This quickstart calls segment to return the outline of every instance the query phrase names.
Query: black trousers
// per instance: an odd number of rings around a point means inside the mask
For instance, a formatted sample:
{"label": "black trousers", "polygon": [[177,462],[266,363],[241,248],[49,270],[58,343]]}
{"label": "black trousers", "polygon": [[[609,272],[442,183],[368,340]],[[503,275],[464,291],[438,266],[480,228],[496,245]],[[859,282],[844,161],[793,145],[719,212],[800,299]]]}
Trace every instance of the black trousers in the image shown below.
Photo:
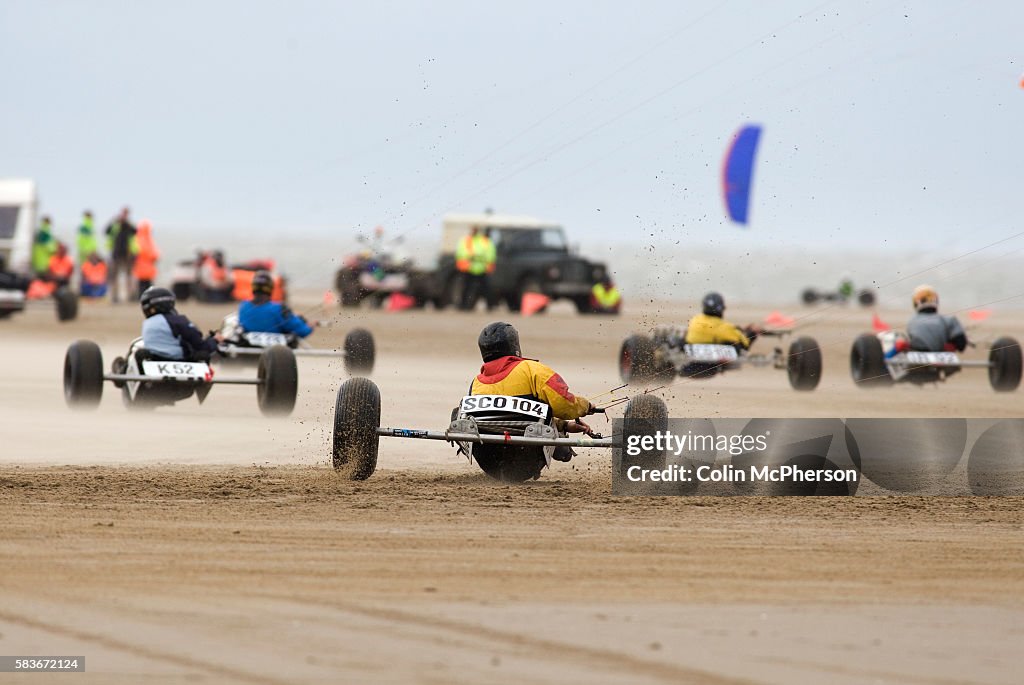
{"label": "black trousers", "polygon": [[476,275],[468,273],[463,273],[462,288],[462,296],[460,305],[460,309],[468,311],[474,309],[480,297],[483,297],[489,305],[491,299],[489,283],[489,278],[487,274]]}

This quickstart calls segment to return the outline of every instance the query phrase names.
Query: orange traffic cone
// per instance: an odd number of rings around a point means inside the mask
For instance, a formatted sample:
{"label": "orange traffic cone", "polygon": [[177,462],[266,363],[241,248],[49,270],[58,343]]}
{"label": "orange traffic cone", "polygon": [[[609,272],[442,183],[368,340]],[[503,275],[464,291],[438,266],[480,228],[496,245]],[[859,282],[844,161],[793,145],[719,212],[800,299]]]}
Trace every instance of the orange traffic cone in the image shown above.
{"label": "orange traffic cone", "polygon": [[416,301],[413,296],[408,295],[397,292],[393,292],[389,298],[387,307],[387,311],[392,312],[402,311],[411,308],[415,305]]}
{"label": "orange traffic cone", "polygon": [[550,301],[549,297],[539,293],[526,292],[522,294],[521,307],[521,312],[523,316],[530,316],[545,309]]}

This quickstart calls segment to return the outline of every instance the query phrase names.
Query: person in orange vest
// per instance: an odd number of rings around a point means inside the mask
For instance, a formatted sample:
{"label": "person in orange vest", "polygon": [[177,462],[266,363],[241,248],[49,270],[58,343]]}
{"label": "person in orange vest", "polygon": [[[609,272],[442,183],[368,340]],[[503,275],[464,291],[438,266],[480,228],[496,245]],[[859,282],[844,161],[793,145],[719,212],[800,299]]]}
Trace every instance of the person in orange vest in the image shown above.
{"label": "person in orange vest", "polygon": [[217,250],[208,254],[204,259],[200,272],[200,283],[205,294],[205,300],[211,302],[228,302],[232,300],[233,284],[226,267],[223,252]]}
{"label": "person in orange vest", "polygon": [[152,225],[148,219],[144,219],[137,224],[132,252],[135,258],[132,270],[133,275],[137,282],[138,296],[152,285],[157,273],[156,263],[159,259],[159,252],[152,238]]}
{"label": "person in orange vest", "polygon": [[75,269],[74,261],[68,253],[66,245],[61,242],[57,242],[56,246],[56,250],[49,260],[46,279],[54,284],[58,287],[63,287],[69,284]]}
{"label": "person in orange vest", "polygon": [[88,256],[81,266],[81,280],[80,287],[81,297],[100,298],[105,296],[107,291],[108,269],[106,263],[94,249]]}

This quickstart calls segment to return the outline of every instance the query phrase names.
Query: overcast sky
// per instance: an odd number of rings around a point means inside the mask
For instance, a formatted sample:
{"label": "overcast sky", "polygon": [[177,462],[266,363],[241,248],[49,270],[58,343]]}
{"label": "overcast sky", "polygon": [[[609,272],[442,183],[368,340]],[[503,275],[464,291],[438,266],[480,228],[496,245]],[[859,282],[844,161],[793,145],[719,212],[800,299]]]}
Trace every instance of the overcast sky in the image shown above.
{"label": "overcast sky", "polygon": [[[85,206],[107,219],[123,202],[168,230],[214,229],[227,240],[249,231],[280,231],[295,241],[305,231],[347,242],[354,229],[382,223],[393,233],[436,234],[444,211],[488,208],[561,220],[579,242],[635,241],[731,246],[880,245],[966,250],[1020,230],[1024,49],[1024,3],[951,1],[623,2],[64,2],[3,0],[0,4],[0,123],[0,176],[36,178],[44,209],[69,228]],[[750,121],[763,125],[749,229],[727,223],[719,193],[721,157],[735,128]]]}

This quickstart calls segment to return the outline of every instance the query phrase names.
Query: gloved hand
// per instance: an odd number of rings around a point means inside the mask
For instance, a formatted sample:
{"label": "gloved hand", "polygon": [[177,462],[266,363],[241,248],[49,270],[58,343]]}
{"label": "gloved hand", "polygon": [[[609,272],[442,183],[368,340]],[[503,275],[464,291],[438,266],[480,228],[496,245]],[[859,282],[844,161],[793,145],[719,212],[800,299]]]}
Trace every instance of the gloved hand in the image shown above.
{"label": "gloved hand", "polygon": [[565,428],[566,433],[583,433],[589,435],[592,431],[591,427],[586,423],[580,419],[575,419],[577,420],[567,422]]}
{"label": "gloved hand", "polygon": [[744,334],[751,342],[764,332],[764,328],[757,324],[750,324],[743,329]]}

